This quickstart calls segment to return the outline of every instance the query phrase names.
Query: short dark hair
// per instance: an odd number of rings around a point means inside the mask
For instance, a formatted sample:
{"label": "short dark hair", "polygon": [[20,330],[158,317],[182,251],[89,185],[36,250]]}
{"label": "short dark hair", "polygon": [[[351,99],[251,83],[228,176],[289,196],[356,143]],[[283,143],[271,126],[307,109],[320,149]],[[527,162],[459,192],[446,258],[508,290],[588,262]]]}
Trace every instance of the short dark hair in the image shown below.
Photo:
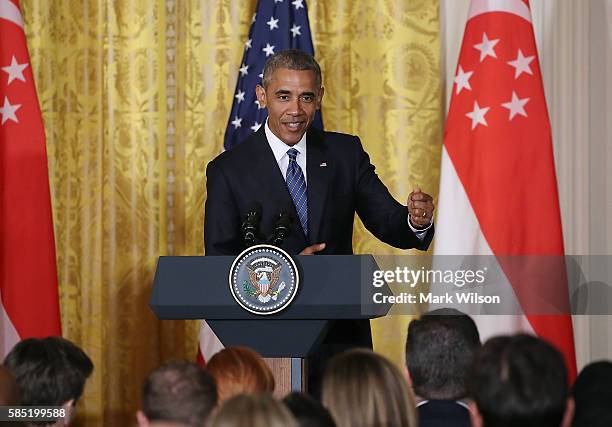
{"label": "short dark hair", "polygon": [[33,406],[37,405],[46,406],[60,406],[72,399],[76,402],[82,395],[85,383],[93,370],[92,360],[77,346],[71,342],[61,337],[48,337],[43,339],[32,338],[23,340],[14,346],[4,360],[4,365],[13,374],[20,389],[22,405]]}
{"label": "short dark hair", "polygon": [[480,339],[477,327],[472,319],[467,315],[457,310],[451,309],[441,309],[425,313],[420,319],[416,319],[409,323],[406,347],[406,363],[411,379],[414,392],[419,396],[425,399],[454,400],[464,397],[466,393],[466,380],[476,351],[480,346]]}
{"label": "short dark hair", "polygon": [[298,422],[301,427],[335,427],[335,423],[329,411],[318,401],[312,397],[302,393],[294,392],[287,395],[283,400],[283,402],[289,409]]}
{"label": "short dark hair", "polygon": [[534,336],[519,334],[521,335],[496,337],[487,341],[475,357],[472,371],[468,381],[470,393],[482,417],[484,426],[507,427],[559,427],[563,419],[567,400],[567,372],[562,354],[551,345]]}
{"label": "short dark hair", "polygon": [[301,70],[299,71],[309,70],[315,72],[317,87],[321,87],[322,81],[321,68],[313,56],[303,51],[294,49],[282,51],[270,57],[266,62],[263,69],[262,87],[263,86],[265,90],[268,86],[272,75],[277,69],[282,68],[293,70]]}
{"label": "short dark hair", "polygon": [[587,365],[579,374],[572,388],[571,392],[575,402],[575,410],[572,427],[607,427],[612,426],[612,389],[609,384],[612,384],[612,362],[608,361],[598,361]]}
{"label": "short dark hair", "polygon": [[145,415],[149,421],[171,421],[181,423],[190,426],[201,426],[206,420],[217,404],[217,390],[214,380],[210,374],[197,364],[184,361],[174,361],[165,363],[150,373],[145,380],[142,390],[142,407]]}

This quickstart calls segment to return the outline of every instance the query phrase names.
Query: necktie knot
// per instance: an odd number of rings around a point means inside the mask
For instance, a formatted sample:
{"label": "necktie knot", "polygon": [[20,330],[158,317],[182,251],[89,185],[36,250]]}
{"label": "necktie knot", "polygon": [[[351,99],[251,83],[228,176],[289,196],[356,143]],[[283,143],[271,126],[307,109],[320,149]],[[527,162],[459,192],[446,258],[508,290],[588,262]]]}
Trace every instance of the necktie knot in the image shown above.
{"label": "necktie knot", "polygon": [[292,161],[296,161],[296,158],[299,152],[297,149],[293,148],[292,148],[287,151],[287,155],[289,156],[289,160]]}

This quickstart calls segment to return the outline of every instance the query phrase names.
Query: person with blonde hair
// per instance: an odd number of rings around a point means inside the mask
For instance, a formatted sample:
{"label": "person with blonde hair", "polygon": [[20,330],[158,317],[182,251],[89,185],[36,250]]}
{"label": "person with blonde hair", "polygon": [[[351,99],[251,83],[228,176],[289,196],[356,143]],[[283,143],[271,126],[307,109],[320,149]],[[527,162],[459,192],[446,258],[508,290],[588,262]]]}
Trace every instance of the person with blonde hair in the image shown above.
{"label": "person with blonde hair", "polygon": [[376,426],[417,427],[417,419],[414,399],[403,376],[397,367],[387,359],[369,350],[357,349],[336,356],[331,360],[327,368],[323,379],[322,398],[323,404],[329,409],[338,427],[363,427]]}
{"label": "person with blonde hair", "polygon": [[270,394],[250,394],[252,395],[241,394],[233,397],[226,401],[221,407],[211,422],[209,427],[299,427],[297,422],[287,407],[283,403],[276,401]]}
{"label": "person with blonde hair", "polygon": [[246,347],[238,347],[229,347],[222,350],[214,355],[207,364],[207,370],[214,378],[216,382],[219,401],[220,403],[237,394],[249,394],[263,392],[273,393],[275,386],[275,381],[271,370],[261,356],[254,351]]}

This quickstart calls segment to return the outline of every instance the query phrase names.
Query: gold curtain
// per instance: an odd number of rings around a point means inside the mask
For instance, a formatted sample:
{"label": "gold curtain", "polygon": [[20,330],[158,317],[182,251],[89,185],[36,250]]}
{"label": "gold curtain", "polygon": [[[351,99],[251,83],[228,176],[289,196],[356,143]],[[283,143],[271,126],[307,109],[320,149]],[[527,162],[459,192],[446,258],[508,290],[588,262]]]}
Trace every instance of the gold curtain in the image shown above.
{"label": "gold curtain", "polygon": [[[203,207],[205,199],[205,166],[221,149],[242,51],[256,2],[221,0],[21,0],[28,42],[46,129],[55,226],[63,331],[65,336],[83,347],[93,360],[96,368],[80,404],[76,426],[132,426],[142,382],[148,371],[166,359],[196,357],[198,322],[157,321],[147,306],[157,256],[203,254]],[[442,110],[441,110],[438,1],[418,0],[311,0],[308,4],[315,49],[323,69],[326,92],[322,110],[326,128],[360,135],[381,177],[398,200],[404,200],[415,184],[432,194],[437,194]],[[399,362],[406,320],[392,318],[375,324],[376,347]],[[359,223],[355,236],[355,250],[362,253],[392,253],[390,248],[375,241]]]}
{"label": "gold curtain", "polygon": [[[433,196],[437,196],[439,180],[443,108],[440,64],[439,1],[419,0],[378,0],[354,1],[310,1],[309,13],[316,55],[322,66],[325,89],[323,104],[323,116],[326,129],[359,135],[379,175],[396,199],[405,203],[410,192],[417,186]],[[375,350],[384,354],[401,366],[404,358],[404,346],[409,316],[389,316],[371,322]],[[356,253],[387,254],[405,254],[377,240],[368,232],[360,221],[356,219],[353,246]]]}

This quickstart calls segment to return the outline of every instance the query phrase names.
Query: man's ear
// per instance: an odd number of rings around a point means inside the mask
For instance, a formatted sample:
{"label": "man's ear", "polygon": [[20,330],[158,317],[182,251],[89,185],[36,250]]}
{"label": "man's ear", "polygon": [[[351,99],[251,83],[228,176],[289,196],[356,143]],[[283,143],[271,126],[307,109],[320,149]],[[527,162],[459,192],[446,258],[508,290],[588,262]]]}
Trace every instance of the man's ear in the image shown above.
{"label": "man's ear", "polygon": [[70,426],[71,422],[74,417],[75,407],[75,399],[70,399],[62,404],[61,406],[65,411],[65,415],[62,419],[58,419],[55,425],[60,426]]}
{"label": "man's ear", "polygon": [[475,402],[473,401],[469,401],[468,406],[469,411],[470,415],[471,425],[473,427],[483,427],[484,423],[481,415]]}
{"label": "man's ear", "polygon": [[266,107],[267,103],[266,94],[265,89],[259,84],[257,84],[255,90],[256,90],[256,94],[259,105],[259,107],[263,108]]}
{"label": "man's ear", "polygon": [[320,110],[323,96],[324,94],[324,87],[322,86],[321,85],[317,99],[317,110]]}
{"label": "man's ear", "polygon": [[406,365],[404,363],[403,370],[403,374],[406,381],[409,386],[412,387],[412,380],[408,369]]}
{"label": "man's ear", "polygon": [[572,423],[574,417],[575,411],[575,403],[574,398],[570,396],[567,400],[566,407],[563,418],[562,422],[561,427],[570,427]]}
{"label": "man's ear", "polygon": [[136,417],[138,424],[139,427],[147,427],[149,426],[149,422],[148,419],[144,413],[140,410],[138,410],[136,414]]}

